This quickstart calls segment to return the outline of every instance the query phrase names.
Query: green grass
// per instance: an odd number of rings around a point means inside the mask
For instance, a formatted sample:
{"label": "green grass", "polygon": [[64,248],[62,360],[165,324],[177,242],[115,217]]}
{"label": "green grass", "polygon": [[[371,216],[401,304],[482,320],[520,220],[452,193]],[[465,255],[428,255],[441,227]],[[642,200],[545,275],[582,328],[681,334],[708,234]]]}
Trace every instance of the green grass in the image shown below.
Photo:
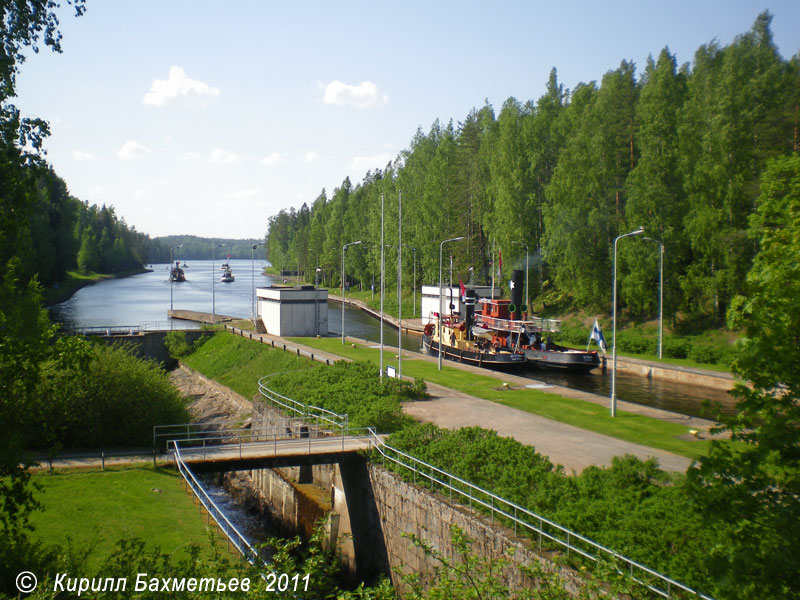
{"label": "green grass", "polygon": [[157,470],[150,467],[128,467],[119,469],[93,470],[58,470],[53,474],[36,474],[32,480],[41,488],[36,494],[44,509],[34,513],[31,520],[35,528],[34,537],[47,545],[69,543],[82,553],[88,550],[87,565],[93,572],[113,553],[117,541],[123,538],[137,537],[145,540],[149,547],[159,547],[164,554],[175,553],[175,558],[183,558],[187,545],[195,544],[205,549],[210,547],[207,522],[183,488],[181,476],[170,470]]}
{"label": "green grass", "polygon": [[183,361],[186,365],[202,373],[206,376],[232,389],[246,398],[253,398],[258,392],[258,379],[266,375],[283,371],[315,367],[319,364],[304,358],[298,358],[293,354],[269,348],[264,344],[231,334],[220,332],[202,345],[198,351],[185,357]]}
{"label": "green grass", "polygon": [[[688,432],[688,427],[618,410],[616,418],[611,418],[607,407],[577,399],[564,397],[534,389],[524,389],[498,390],[502,382],[493,376],[476,374],[449,367],[445,363],[441,372],[435,363],[419,360],[407,359],[402,362],[403,375],[435,383],[481,398],[619,439],[669,451],[692,458],[698,458],[707,452],[710,443],[702,440],[692,441],[676,438]],[[368,360],[379,365],[378,350],[363,345],[341,344],[340,339],[322,338],[288,338],[299,343],[355,360]],[[395,362],[394,353],[384,352],[384,364]]]}

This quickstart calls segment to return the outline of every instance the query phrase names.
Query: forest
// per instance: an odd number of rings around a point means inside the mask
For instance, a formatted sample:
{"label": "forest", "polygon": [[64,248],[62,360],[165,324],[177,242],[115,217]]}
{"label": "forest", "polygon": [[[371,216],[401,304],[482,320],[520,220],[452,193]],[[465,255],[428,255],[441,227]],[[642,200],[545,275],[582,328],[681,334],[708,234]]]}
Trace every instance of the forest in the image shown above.
{"label": "forest", "polygon": [[[155,238],[156,246],[150,256],[150,262],[168,263],[170,259],[170,249],[180,245],[181,249],[173,251],[173,259],[211,260],[213,250],[215,258],[224,258],[229,255],[233,259],[251,259],[253,255],[253,244],[263,244],[263,240],[255,239],[204,238],[191,235],[169,235]],[[263,257],[263,248],[255,248],[255,258]]]}
{"label": "forest", "polygon": [[10,162],[6,164],[7,176],[0,185],[4,215],[3,231],[0,237],[0,251],[4,257],[16,257],[19,262],[17,276],[26,281],[36,274],[40,283],[47,288],[63,281],[68,271],[77,269],[84,273],[96,272],[110,274],[127,272],[141,269],[155,249],[154,241],[148,236],[127,225],[123,218],[118,217],[113,206],[96,206],[80,200],[70,194],[66,184],[50,166],[39,160],[32,159],[15,171]]}
{"label": "forest", "polygon": [[721,325],[733,297],[741,293],[758,245],[747,235],[749,219],[755,211],[762,173],[770,160],[798,152],[798,125],[800,118],[800,55],[784,60],[772,40],[770,13],[764,11],[749,30],[724,47],[714,40],[698,49],[691,64],[680,65],[666,47],[638,73],[635,64],[625,61],[596,80],[565,90],[553,67],[543,96],[534,102],[508,98],[497,113],[490,103],[472,110],[460,123],[435,121],[428,132],[418,129],[408,148],[382,170],[371,171],[355,186],[347,177],[330,195],[324,189],[312,205],[284,210],[268,219],[268,258],[274,266],[313,273],[321,268],[325,285],[339,286],[343,245],[361,239],[363,243],[347,250],[346,277],[365,287],[379,281],[381,212],[385,222],[386,282],[397,281],[398,206],[402,206],[402,280],[405,290],[411,287],[414,258],[418,282],[437,283],[441,241],[464,235],[465,240],[446,245],[444,261],[454,255],[454,281],[484,283],[501,264],[504,279],[528,262],[532,305],[538,310],[607,310],[611,303],[615,238],[644,226],[644,236],[619,241],[617,261],[620,302],[633,318],[649,318],[658,312],[659,242],[664,244],[664,314],[691,323]]}

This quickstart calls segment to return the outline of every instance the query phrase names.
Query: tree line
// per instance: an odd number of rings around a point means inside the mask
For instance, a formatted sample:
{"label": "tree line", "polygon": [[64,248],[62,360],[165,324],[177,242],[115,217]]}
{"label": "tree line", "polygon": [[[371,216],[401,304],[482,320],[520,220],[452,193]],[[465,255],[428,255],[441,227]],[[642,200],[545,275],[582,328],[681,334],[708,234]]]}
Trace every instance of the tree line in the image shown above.
{"label": "tree line", "polygon": [[213,252],[216,258],[224,258],[228,256],[233,259],[250,259],[254,256],[260,260],[264,255],[263,247],[257,247],[254,252],[253,245],[262,244],[264,239],[242,239],[206,238],[190,235],[171,235],[154,238],[155,246],[150,256],[150,262],[168,263],[170,259],[170,249],[182,246],[178,249],[173,250],[172,256],[173,260],[210,260]]}
{"label": "tree line", "polygon": [[[119,273],[141,269],[155,249],[154,241],[147,235],[128,225],[123,218],[118,217],[113,206],[96,206],[80,200],[69,193],[66,183],[40,157],[18,163],[7,160],[1,167],[6,182],[0,200],[6,220],[0,234],[0,251],[4,257],[18,258],[17,276],[26,281],[36,274],[41,285],[50,286],[63,281],[68,271],[77,269],[83,272]],[[2,150],[7,159],[16,149],[7,147]]]}
{"label": "tree line", "polygon": [[418,128],[408,148],[382,170],[370,172],[355,186],[348,177],[329,196],[324,189],[312,204],[281,211],[268,220],[268,258],[275,266],[322,274],[327,285],[339,286],[343,244],[363,239],[363,245],[348,249],[346,277],[366,285],[379,280],[381,201],[384,197],[386,281],[397,279],[398,199],[402,196],[403,287],[410,289],[415,257],[418,282],[437,282],[441,241],[463,235],[466,239],[445,246],[445,269],[454,255],[454,279],[487,281],[503,262],[502,276],[508,279],[511,268],[525,268],[527,247],[531,295],[544,307],[604,309],[610,305],[615,238],[644,226],[645,236],[620,241],[617,256],[620,302],[639,318],[658,313],[659,247],[652,239],[664,243],[665,313],[721,322],[732,298],[741,291],[758,245],[747,237],[748,219],[755,209],[762,174],[769,159],[797,153],[800,112],[800,54],[786,61],[775,47],[770,29],[772,16],[766,11],[758,16],[752,28],[725,47],[715,41],[698,48],[692,64],[679,65],[667,47],[637,75],[635,65],[627,60],[595,81],[566,90],[552,69],[544,96],[535,101],[506,100],[497,115],[490,104],[473,110],[458,124],[435,121],[427,133]]}

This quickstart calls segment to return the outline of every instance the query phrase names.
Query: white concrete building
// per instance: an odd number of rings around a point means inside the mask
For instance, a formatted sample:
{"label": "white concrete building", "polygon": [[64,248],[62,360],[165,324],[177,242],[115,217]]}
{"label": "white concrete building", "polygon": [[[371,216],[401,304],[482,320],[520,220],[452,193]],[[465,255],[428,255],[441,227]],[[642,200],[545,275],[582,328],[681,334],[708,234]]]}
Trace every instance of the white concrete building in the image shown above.
{"label": "white concrete building", "polygon": [[[424,325],[437,320],[432,315],[439,312],[440,308],[439,286],[427,285],[422,285],[422,292],[421,310],[422,324]],[[466,313],[461,299],[460,286],[447,287],[443,285],[442,289],[443,299],[443,316],[447,316],[451,313],[450,304],[454,305],[453,311],[463,315]],[[491,286],[465,286],[466,289],[475,291],[479,298],[490,298],[492,291]],[[502,297],[500,288],[497,285],[494,289],[494,298]]]}
{"label": "white concrete building", "polygon": [[267,333],[280,336],[311,336],[328,334],[328,309],[327,302],[328,290],[308,285],[289,287],[272,286],[267,288],[257,288],[257,318],[260,319]]}

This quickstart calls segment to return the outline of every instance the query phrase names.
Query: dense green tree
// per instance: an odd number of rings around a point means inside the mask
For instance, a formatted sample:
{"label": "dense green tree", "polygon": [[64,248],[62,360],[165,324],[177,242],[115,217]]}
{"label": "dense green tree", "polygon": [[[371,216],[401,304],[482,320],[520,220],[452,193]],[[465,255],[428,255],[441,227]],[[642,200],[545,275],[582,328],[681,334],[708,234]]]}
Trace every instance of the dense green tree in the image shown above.
{"label": "dense green tree", "polygon": [[[686,74],[678,71],[674,56],[666,48],[660,53],[657,63],[650,57],[643,76],[639,101],[636,108],[636,136],[640,159],[626,180],[629,197],[625,209],[626,230],[631,231],[644,224],[647,236],[665,243],[665,274],[681,273],[688,260],[688,250],[685,240],[682,221],[687,209],[685,196],[678,168],[680,149],[678,138],[678,121],[686,93]],[[654,314],[657,310],[658,295],[652,292],[658,283],[658,246],[654,244],[629,243],[619,248],[620,259],[626,263],[630,271],[624,290],[623,299],[637,314]],[[677,277],[669,277],[665,282],[665,312],[670,315],[679,304]]]}
{"label": "dense green tree", "polygon": [[790,150],[791,126],[784,111],[792,83],[785,63],[779,55],[772,39],[769,13],[761,13],[749,33],[739,36],[729,47],[721,48],[715,43],[700,48],[695,56],[694,68],[688,82],[688,98],[681,129],[681,169],[688,198],[688,209],[683,223],[693,256],[682,283],[692,311],[723,318],[731,298],[743,283],[755,250],[746,233],[748,215],[752,213],[757,193],[758,179],[766,159]]}
{"label": "dense green tree", "polygon": [[800,288],[800,154],[771,161],[763,176],[757,211],[750,219],[749,236],[760,246],[747,280],[746,295],[736,297],[729,312],[730,327],[745,328],[733,369],[742,379],[733,392],[739,399],[737,416],[723,419],[724,429],[730,432],[732,441],[714,441],[708,455],[690,470],[696,500],[710,520],[729,529],[728,539],[711,549],[709,560],[711,570],[728,598],[795,598],[800,585],[797,557],[800,553],[800,375],[793,357],[800,342],[800,312],[797,307]]}

